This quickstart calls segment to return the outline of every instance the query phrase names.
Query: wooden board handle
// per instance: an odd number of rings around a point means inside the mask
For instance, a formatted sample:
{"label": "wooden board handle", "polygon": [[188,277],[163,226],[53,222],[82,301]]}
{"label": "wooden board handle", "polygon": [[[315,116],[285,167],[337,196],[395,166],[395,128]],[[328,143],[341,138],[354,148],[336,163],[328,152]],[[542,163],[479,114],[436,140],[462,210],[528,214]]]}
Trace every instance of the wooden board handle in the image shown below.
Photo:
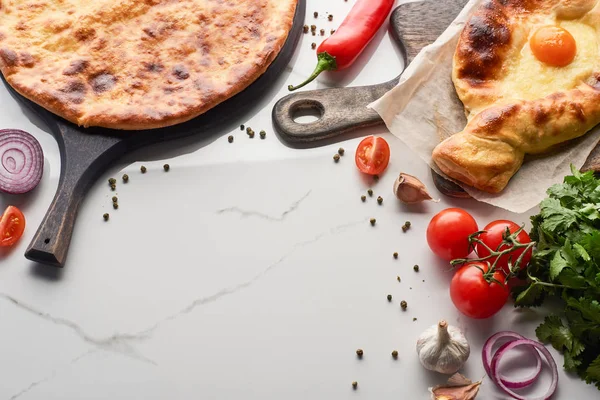
{"label": "wooden board handle", "polygon": [[59,146],[61,159],[61,177],[55,197],[33,239],[26,251],[25,257],[33,261],[62,268],[65,262],[79,206],[89,188],[114,160],[121,156],[126,150],[126,142],[120,138],[90,134],[86,135],[76,131],[79,128],[60,122],[51,126]]}
{"label": "wooden board handle", "polygon": [[[397,84],[397,79],[378,85],[346,88],[335,88],[300,92],[288,95],[277,102],[273,108],[272,117],[274,127],[283,140],[292,143],[308,143],[334,137],[357,128],[371,126],[383,123],[380,117],[373,109],[366,108],[368,104],[378,99]],[[298,115],[306,111],[311,111],[320,117],[315,122],[307,123],[299,123],[293,119]]]}

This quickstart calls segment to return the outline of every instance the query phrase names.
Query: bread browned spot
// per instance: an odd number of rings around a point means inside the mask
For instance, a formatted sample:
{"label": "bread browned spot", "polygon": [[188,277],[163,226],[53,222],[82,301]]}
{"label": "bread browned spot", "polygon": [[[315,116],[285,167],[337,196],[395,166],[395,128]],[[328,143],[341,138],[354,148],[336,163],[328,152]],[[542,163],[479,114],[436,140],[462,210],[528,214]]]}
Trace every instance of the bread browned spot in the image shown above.
{"label": "bread browned spot", "polygon": [[68,83],[65,87],[59,89],[60,93],[58,97],[62,100],[68,102],[68,103],[79,104],[83,103],[87,92],[86,86],[84,82],[77,80],[73,80]]}
{"label": "bread browned spot", "polygon": [[115,76],[107,72],[103,72],[94,76],[90,79],[90,83],[95,93],[102,93],[111,90],[115,86],[116,80]]}
{"label": "bread browned spot", "polygon": [[6,48],[2,48],[1,50],[0,48],[0,57],[6,66],[11,67],[16,66],[18,62],[18,57],[16,52],[12,50]]}
{"label": "bread browned spot", "polygon": [[69,76],[79,74],[85,71],[89,64],[90,63],[86,60],[78,59],[79,60],[75,60],[71,61],[70,65],[63,71],[63,75],[65,75]]}
{"label": "bread browned spot", "polygon": [[82,27],[82,28],[77,29],[74,33],[75,38],[80,41],[84,42],[95,38],[96,34],[96,33],[95,29],[91,28]]}
{"label": "bread browned spot", "polygon": [[189,79],[190,75],[186,67],[182,65],[177,65],[173,67],[172,73],[176,78],[180,80],[184,80]]}

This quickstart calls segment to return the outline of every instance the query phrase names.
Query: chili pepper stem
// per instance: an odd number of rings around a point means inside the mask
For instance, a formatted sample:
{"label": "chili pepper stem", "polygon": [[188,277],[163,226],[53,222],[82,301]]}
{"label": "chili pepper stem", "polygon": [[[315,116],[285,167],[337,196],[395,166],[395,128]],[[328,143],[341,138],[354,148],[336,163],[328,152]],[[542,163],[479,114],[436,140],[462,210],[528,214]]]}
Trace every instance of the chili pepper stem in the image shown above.
{"label": "chili pepper stem", "polygon": [[322,52],[317,55],[318,59],[318,63],[314,71],[308,79],[301,84],[297,86],[289,85],[288,88],[289,91],[294,91],[301,88],[305,86],[311,82],[319,76],[322,72],[327,71],[333,71],[337,70],[337,63],[335,58],[326,52]]}

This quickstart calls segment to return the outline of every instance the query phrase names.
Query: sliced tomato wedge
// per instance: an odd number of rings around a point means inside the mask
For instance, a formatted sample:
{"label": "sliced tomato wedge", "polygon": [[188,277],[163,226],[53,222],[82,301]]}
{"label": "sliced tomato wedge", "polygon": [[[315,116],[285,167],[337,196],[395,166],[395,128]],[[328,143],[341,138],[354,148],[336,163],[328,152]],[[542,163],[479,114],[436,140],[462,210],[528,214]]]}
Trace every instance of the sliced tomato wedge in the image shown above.
{"label": "sliced tomato wedge", "polygon": [[16,207],[12,206],[8,206],[4,213],[0,218],[0,246],[5,247],[14,245],[21,237],[25,229],[25,219],[23,213]]}
{"label": "sliced tomato wedge", "polygon": [[380,137],[370,136],[360,142],[356,151],[355,160],[358,169],[363,173],[371,175],[377,175],[383,172],[387,168],[390,158],[390,149],[386,140]]}

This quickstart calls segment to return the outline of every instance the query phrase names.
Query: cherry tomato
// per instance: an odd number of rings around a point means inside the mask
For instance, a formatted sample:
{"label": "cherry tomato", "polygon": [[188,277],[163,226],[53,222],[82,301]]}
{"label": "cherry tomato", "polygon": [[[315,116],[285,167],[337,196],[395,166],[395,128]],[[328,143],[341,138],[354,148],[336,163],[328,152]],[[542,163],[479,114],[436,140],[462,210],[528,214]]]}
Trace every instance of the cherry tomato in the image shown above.
{"label": "cherry tomato", "polygon": [[20,210],[13,206],[9,206],[0,218],[0,246],[11,246],[17,242],[21,237],[25,228],[25,220],[24,216]]}
{"label": "cherry tomato", "polygon": [[358,146],[355,157],[355,161],[358,168],[362,173],[373,175],[377,175],[383,172],[387,168],[390,158],[390,149],[386,140],[380,137],[370,136],[361,141]]}
{"label": "cherry tomato", "polygon": [[577,47],[576,42],[572,35],[566,30],[557,26],[545,26],[537,30],[530,39],[530,47],[535,57],[542,62],[555,67],[563,67],[571,63],[575,58],[577,51]]}
{"label": "cherry tomato", "polygon": [[455,273],[450,285],[450,296],[455,306],[460,312],[469,317],[477,319],[482,319],[490,317],[498,312],[506,304],[509,294],[509,290],[505,283],[505,275],[501,270],[497,270],[492,274],[493,278],[499,282],[492,281],[488,282],[484,276],[484,271],[486,274],[489,268],[489,264],[482,262],[472,262],[464,265]]}
{"label": "cherry tomato", "polygon": [[[483,230],[487,232],[484,232],[477,237],[492,250],[505,250],[511,246],[504,244],[499,248],[503,240],[503,236],[507,228],[513,233],[520,229],[520,226],[511,221],[505,220],[499,220],[489,223]],[[501,268],[507,275],[510,271],[508,265],[509,257],[513,265],[525,249],[519,249],[501,257],[497,264],[497,268]],[[523,229],[516,238],[521,244],[526,244],[531,242],[529,235]],[[477,243],[476,248],[477,253],[480,258],[489,256],[490,252],[481,244]],[[523,257],[520,267],[522,270],[527,266],[531,258],[532,250],[530,249]],[[497,257],[494,257],[487,260],[492,265]]]}
{"label": "cherry tomato", "polygon": [[464,210],[457,208],[450,208],[440,212],[431,220],[427,229],[427,241],[431,249],[435,254],[444,259],[450,261],[454,259],[467,257],[473,251],[469,244],[468,236],[478,231],[478,227],[474,218]]}

